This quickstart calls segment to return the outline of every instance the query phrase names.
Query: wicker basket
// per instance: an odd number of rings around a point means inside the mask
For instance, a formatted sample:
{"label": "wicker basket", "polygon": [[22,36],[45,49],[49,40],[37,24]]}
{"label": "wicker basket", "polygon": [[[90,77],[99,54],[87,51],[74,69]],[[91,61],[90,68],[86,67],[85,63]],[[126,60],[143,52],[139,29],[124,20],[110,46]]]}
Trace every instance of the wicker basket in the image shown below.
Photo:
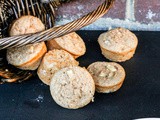
{"label": "wicker basket", "polygon": [[[0,50],[11,47],[16,47],[25,45],[31,43],[46,41],[63,35],[80,29],[81,28],[90,24],[97,20],[97,19],[101,17],[109,10],[112,5],[114,0],[105,0],[105,2],[97,8],[97,9],[83,17],[79,19],[69,23],[68,24],[57,27],[54,27],[39,33],[26,35],[16,36],[4,38],[0,39]],[[20,12],[19,15],[20,17]]]}
{"label": "wicker basket", "polygon": [[[4,7],[0,6],[2,7],[4,11],[8,11],[7,15],[10,16],[14,15],[15,19],[23,15],[30,14],[39,17],[46,26],[46,30],[38,33],[18,36],[8,37],[4,35],[4,30],[8,29],[4,27],[5,26],[7,26],[5,20],[2,18],[3,14],[2,10],[0,10],[1,14],[0,13],[1,22],[0,20],[1,25],[0,27],[2,27],[3,25],[3,30],[0,31],[2,34],[0,41],[0,50],[7,49],[5,48],[17,47],[32,43],[46,41],[69,33],[80,29],[83,27],[88,25],[92,23],[105,14],[106,14],[111,7],[114,1],[115,0],[105,0],[103,4],[100,5],[97,9],[78,19],[74,21],[61,26],[55,27],[54,26],[54,18],[55,14],[54,11],[54,7],[56,7],[60,4],[56,1],[52,2],[41,5],[36,0],[14,0],[17,2],[13,3],[13,0],[1,0],[1,4],[3,2]],[[23,79],[27,78],[28,79],[26,76],[30,76],[31,72],[29,71],[22,72],[22,70],[15,69],[21,73],[22,74],[15,74],[18,73],[11,70],[9,70],[9,71],[4,68],[0,70],[0,77],[7,78],[7,81],[4,82],[11,82],[19,80],[17,76],[24,76],[19,79]],[[5,6],[7,5],[12,6],[10,10],[6,10],[9,9]],[[28,1],[30,2],[30,9],[28,6]],[[46,11],[45,7],[50,8]],[[3,63],[0,59],[0,64]],[[65,1],[63,0],[58,0],[61,1]],[[8,65],[7,68],[9,67],[10,68]],[[52,24],[47,24],[50,23]]]}

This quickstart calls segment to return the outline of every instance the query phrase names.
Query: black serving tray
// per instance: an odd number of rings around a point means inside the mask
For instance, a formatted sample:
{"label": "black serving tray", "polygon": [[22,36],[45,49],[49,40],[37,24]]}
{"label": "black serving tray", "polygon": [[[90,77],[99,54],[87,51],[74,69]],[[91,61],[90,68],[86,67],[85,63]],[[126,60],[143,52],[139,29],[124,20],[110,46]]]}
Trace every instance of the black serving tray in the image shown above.
{"label": "black serving tray", "polygon": [[[125,68],[126,74],[126,78],[122,87],[119,91],[111,94],[95,94],[95,99],[94,103],[91,103],[85,107],[77,110],[71,110],[65,109],[57,105],[53,100],[50,94],[49,87],[45,85],[39,80],[37,76],[30,79],[30,80],[20,83],[4,84],[0,85],[0,120],[127,120],[139,118],[154,117],[160,117],[160,32],[134,32],[137,36],[139,40],[139,44],[136,53],[132,59],[123,63],[119,63]],[[87,50],[86,54],[82,57],[78,59],[80,61],[80,65],[86,67],[90,64],[96,61],[109,61],[102,56],[97,40],[98,36],[105,31],[78,31],[77,33],[83,38],[86,44]]]}

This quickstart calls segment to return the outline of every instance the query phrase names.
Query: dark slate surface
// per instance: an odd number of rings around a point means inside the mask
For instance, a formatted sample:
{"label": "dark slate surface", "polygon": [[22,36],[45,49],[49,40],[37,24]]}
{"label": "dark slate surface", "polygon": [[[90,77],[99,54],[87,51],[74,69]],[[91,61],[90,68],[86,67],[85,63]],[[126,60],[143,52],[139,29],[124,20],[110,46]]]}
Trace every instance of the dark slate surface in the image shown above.
{"label": "dark slate surface", "polygon": [[[121,89],[115,93],[109,94],[100,94],[96,93],[95,98],[95,102],[90,104],[85,107],[81,109],[75,110],[69,110],[62,108],[55,103],[52,98],[50,94],[49,87],[45,85],[36,77],[35,77],[28,81],[24,82],[20,84],[6,84],[0,85],[0,120],[125,120],[148,117],[160,117],[160,32],[135,32],[135,33],[139,39],[139,43],[138,48],[134,57],[130,60],[126,62],[120,64],[125,68],[127,76],[123,85]],[[100,49],[97,43],[97,39],[100,33],[105,31],[78,31],[78,33],[85,41],[87,48],[87,52],[85,56],[79,58],[80,65],[87,67],[91,63],[97,61],[108,61],[100,53]]]}

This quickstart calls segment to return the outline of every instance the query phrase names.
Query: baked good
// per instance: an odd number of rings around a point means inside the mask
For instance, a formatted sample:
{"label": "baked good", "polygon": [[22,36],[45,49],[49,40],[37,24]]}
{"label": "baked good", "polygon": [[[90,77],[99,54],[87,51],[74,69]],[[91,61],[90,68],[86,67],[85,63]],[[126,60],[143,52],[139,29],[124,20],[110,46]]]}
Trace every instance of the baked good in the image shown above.
{"label": "baked good", "polygon": [[[26,70],[33,70],[37,69],[40,63],[41,59],[43,56],[47,51],[47,50],[46,46],[44,42],[40,42],[42,43],[38,43],[30,44],[25,46],[19,47],[11,48],[7,50],[7,59],[9,63],[21,69]],[[10,34],[12,36],[25,34],[39,32],[45,29],[45,27],[41,21],[37,18],[33,16],[23,16],[21,17],[15,21],[14,22],[12,26],[11,25]]]}
{"label": "baked good", "polygon": [[89,65],[89,67],[87,69],[92,76],[95,82],[96,87],[96,91],[102,93],[109,93],[117,91],[122,85],[125,78],[125,71],[122,66],[116,63],[112,62],[96,62]]}
{"label": "baked good", "polygon": [[7,52],[7,60],[9,63],[10,64],[14,65],[14,66],[24,70],[33,70],[37,69],[40,63],[41,59],[46,52],[47,50],[46,46],[44,42],[40,42],[42,43],[37,43],[31,44],[21,47],[17,47],[8,49]]}
{"label": "baked good", "polygon": [[77,58],[85,54],[86,50],[85,44],[81,37],[76,33],[75,32],[71,32],[73,33],[70,33],[61,37],[53,39],[54,40],[47,41],[47,46],[49,50],[56,49],[61,49],[65,50],[74,56],[74,58]]}
{"label": "baked good", "polygon": [[44,83],[48,85],[50,85],[50,81],[52,76],[53,76],[55,72],[65,67],[72,66],[78,66],[79,63],[74,59],[72,55],[67,52],[63,50],[53,49],[55,50],[52,50],[45,54],[45,56],[44,56],[42,61],[38,69],[37,73],[39,77],[42,81]]}
{"label": "baked good", "polygon": [[14,21],[10,28],[9,35],[12,36],[21,35],[26,34],[39,32],[45,30],[45,26],[44,25],[40,19],[36,17],[28,15],[24,16],[23,16]]}
{"label": "baked good", "polygon": [[124,28],[116,28],[104,33],[99,36],[98,41],[99,44],[103,55],[108,59],[112,61],[121,62],[128,60],[132,57],[133,57],[134,54],[138,44],[138,40],[136,36],[131,32],[128,30]]}
{"label": "baked good", "polygon": [[66,67],[55,73],[51,80],[50,89],[51,94],[55,102],[59,105],[65,108],[72,109],[77,109],[85,106],[90,103],[93,99],[93,98],[95,91],[95,85],[93,79],[89,73],[85,68],[77,67]]}

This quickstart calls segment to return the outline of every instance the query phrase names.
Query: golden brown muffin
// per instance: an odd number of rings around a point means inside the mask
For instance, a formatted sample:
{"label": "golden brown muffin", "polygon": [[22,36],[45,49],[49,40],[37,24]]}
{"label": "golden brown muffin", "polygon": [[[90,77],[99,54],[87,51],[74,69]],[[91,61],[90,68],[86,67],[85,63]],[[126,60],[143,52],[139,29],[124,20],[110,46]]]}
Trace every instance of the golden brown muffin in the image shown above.
{"label": "golden brown muffin", "polygon": [[136,36],[133,33],[126,29],[122,28],[118,28],[111,30],[100,35],[98,39],[98,43],[99,43],[102,53],[106,58],[112,61],[121,62],[128,60],[132,57],[133,57],[134,54],[138,44],[138,40]]}
{"label": "golden brown muffin", "polygon": [[58,38],[52,39],[54,40],[47,41],[47,46],[49,50],[56,49],[61,49],[65,50],[74,56],[74,58],[77,58],[85,54],[86,50],[85,44],[81,37],[76,33],[74,32],[71,33]]}
{"label": "golden brown muffin", "polygon": [[[9,63],[21,69],[28,70],[33,70],[37,69],[40,63],[41,59],[43,56],[47,51],[47,50],[46,46],[44,42],[40,42],[42,43],[36,43],[27,45],[20,47],[11,48],[7,50],[7,59]],[[15,20],[11,27],[10,32],[10,34],[11,36],[20,35],[26,34],[39,32],[45,29],[45,27],[39,18],[37,18],[33,16],[23,16],[16,20]]]}
{"label": "golden brown muffin", "polygon": [[95,82],[96,87],[96,91],[102,93],[108,93],[117,91],[122,85],[125,78],[125,69],[124,71],[123,67],[116,63],[112,62],[94,62],[96,63],[92,63],[87,69],[89,71],[93,78]]}
{"label": "golden brown muffin", "polygon": [[77,109],[85,106],[90,103],[93,99],[93,98],[95,91],[95,85],[93,79],[87,70],[83,68],[79,67],[66,67],[68,68],[64,68],[59,71],[55,73],[51,80],[50,91],[53,98],[56,103],[61,106],[65,108],[72,109]]}
{"label": "golden brown muffin", "polygon": [[50,81],[55,72],[56,72],[61,69],[65,67],[72,66],[78,66],[79,63],[74,59],[72,55],[67,52],[63,50],[53,49],[55,50],[52,50],[45,54],[45,56],[44,56],[42,61],[38,69],[37,73],[39,77],[42,81],[44,83],[48,85],[50,85]]}

